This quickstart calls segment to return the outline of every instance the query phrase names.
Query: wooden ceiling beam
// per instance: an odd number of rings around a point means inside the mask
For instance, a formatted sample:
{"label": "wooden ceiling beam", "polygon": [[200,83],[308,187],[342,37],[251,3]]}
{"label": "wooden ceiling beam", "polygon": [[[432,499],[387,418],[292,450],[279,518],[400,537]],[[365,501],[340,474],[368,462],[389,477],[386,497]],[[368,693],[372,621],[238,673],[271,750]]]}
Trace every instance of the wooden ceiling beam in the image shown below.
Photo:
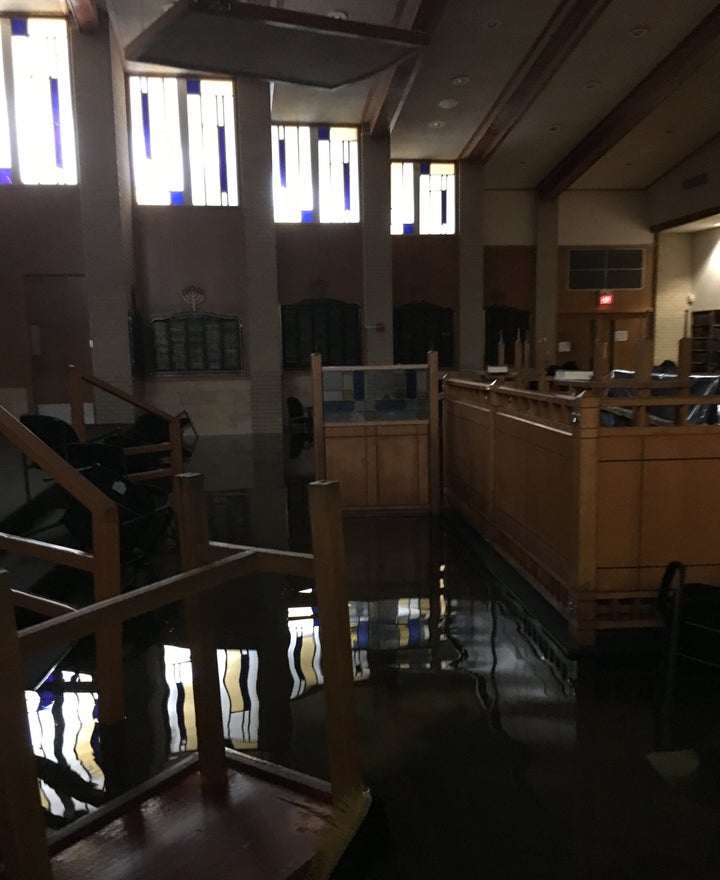
{"label": "wooden ceiling beam", "polygon": [[537,194],[544,199],[555,198],[568,188],[583,174],[665,100],[689,77],[693,74],[720,50],[720,4],[705,17],[695,29],[680,43],[596,126],[546,175],[537,187]]}
{"label": "wooden ceiling beam", "polygon": [[98,31],[99,27],[99,20],[96,0],[66,0],[68,8],[78,29],[82,33],[93,33]]}
{"label": "wooden ceiling beam", "polygon": [[[402,62],[379,76],[370,91],[365,106],[363,117],[370,135],[381,136],[389,134],[392,130],[405,102],[417,74],[421,60],[420,55]],[[396,11],[393,23],[395,27],[405,27],[425,34],[428,39],[433,32],[446,6],[446,0],[401,0]]]}
{"label": "wooden ceiling beam", "polygon": [[563,0],[548,23],[510,79],[490,110],[476,130],[461,153],[461,158],[486,162],[508,135],[608,5],[611,0]]}

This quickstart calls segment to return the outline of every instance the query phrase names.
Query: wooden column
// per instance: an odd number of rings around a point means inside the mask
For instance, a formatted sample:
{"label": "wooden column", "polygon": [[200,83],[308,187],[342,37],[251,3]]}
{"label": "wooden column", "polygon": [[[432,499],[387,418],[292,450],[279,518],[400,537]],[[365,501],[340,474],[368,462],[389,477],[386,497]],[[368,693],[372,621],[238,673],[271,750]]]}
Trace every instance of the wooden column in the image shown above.
{"label": "wooden column", "polygon": [[3,671],[4,694],[0,704],[0,748],[4,757],[0,762],[0,850],[7,880],[51,880],[52,875],[47,845],[45,825],[40,802],[35,764],[27,720],[27,709],[24,697],[24,679],[15,623],[9,576],[6,571],[0,571],[0,666]]}
{"label": "wooden column", "polygon": [[333,802],[337,806],[345,797],[362,789],[353,688],[353,678],[345,564],[345,553],[340,488],[338,482],[315,482],[309,485],[309,501],[321,641],[324,688],[327,710],[327,730],[328,756]]}
{"label": "wooden column", "polygon": [[[222,790],[227,786],[227,779],[216,645],[214,612],[211,593],[200,593],[185,599],[185,613],[192,663],[199,763],[204,784],[210,788]],[[186,571],[200,566],[198,547],[208,543],[208,525],[202,474],[182,474],[175,477],[173,483],[173,495],[177,524],[182,569]]]}
{"label": "wooden column", "polygon": [[[124,719],[124,677],[122,651],[122,624],[111,624],[100,629],[95,633],[96,655],[96,675],[99,698],[99,720],[104,725],[113,726]],[[118,510],[113,506],[100,513],[92,514],[92,525],[94,567],[93,576],[93,597],[95,602],[119,596],[122,591]]]}
{"label": "wooden column", "polygon": [[576,507],[573,518],[578,527],[574,537],[575,559],[574,583],[571,587],[571,593],[574,604],[574,612],[569,621],[574,640],[579,645],[593,644],[595,640],[595,598],[597,555],[597,490],[599,417],[601,401],[597,398],[585,398],[578,401],[579,421],[575,427],[573,440],[574,496]]}
{"label": "wooden column", "polygon": [[439,400],[438,355],[437,351],[429,351],[428,356],[428,372],[429,424],[428,453],[430,509],[433,514],[439,513],[440,508],[441,493],[440,478],[440,449]]}
{"label": "wooden column", "polygon": [[322,369],[322,358],[320,354],[314,353],[311,357],[312,385],[313,425],[313,441],[315,476],[315,480],[324,480],[326,476],[324,421]]}

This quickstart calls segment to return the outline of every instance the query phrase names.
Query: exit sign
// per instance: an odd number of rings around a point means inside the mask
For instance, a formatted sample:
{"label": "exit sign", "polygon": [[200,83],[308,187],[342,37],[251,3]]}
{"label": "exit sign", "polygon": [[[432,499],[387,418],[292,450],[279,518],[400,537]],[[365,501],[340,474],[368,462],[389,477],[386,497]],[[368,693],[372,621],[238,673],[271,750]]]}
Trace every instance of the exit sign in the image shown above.
{"label": "exit sign", "polygon": [[606,291],[601,291],[599,297],[599,306],[608,306],[613,304],[614,295],[610,292]]}

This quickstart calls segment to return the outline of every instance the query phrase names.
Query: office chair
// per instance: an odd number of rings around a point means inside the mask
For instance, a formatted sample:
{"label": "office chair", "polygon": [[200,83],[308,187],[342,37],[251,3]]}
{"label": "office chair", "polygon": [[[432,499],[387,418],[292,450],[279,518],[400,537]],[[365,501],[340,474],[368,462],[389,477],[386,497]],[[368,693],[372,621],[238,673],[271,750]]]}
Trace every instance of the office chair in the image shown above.
{"label": "office chair", "polygon": [[[61,419],[52,416],[37,414],[25,414],[20,417],[20,422],[55,452],[76,468],[80,469],[96,464],[100,464],[122,474],[126,471],[125,457],[120,447],[98,442],[81,442],[72,426]],[[27,502],[31,500],[29,477],[29,471],[38,467],[22,454],[24,482]]]}
{"label": "office chair", "polygon": [[678,673],[678,661],[683,658],[708,667],[720,668],[720,587],[701,583],[686,583],[686,568],[680,561],[672,561],[666,566],[658,594],[658,609],[666,624],[666,667],[661,709],[661,720],[671,720],[673,713]]}
{"label": "office chair", "polygon": [[[172,517],[172,509],[167,503],[156,504],[155,493],[147,486],[131,482],[129,478],[101,465],[96,464],[83,470],[82,474],[116,504],[118,511],[121,562],[132,564],[135,569],[146,561],[157,549],[168,532]],[[76,538],[82,550],[92,546],[92,519],[89,511],[74,498],[70,498],[62,519],[63,526]]]}
{"label": "office chair", "polygon": [[306,412],[300,400],[295,397],[288,397],[286,401],[287,405],[289,425],[291,433],[303,435],[311,440],[313,433],[313,425],[312,418]]}

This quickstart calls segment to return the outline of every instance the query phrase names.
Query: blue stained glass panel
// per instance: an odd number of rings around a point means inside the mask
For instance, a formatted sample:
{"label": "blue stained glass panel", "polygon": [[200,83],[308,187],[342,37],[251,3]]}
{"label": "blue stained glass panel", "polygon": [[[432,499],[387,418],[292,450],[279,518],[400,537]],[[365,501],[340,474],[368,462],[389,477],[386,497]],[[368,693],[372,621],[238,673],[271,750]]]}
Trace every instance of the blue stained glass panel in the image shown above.
{"label": "blue stained glass panel", "polygon": [[224,126],[219,125],[217,130],[218,132],[218,145],[219,155],[218,157],[219,163],[220,185],[221,193],[227,195],[228,189],[227,157],[226,142],[226,136]]}
{"label": "blue stained glass panel", "polygon": [[184,204],[184,193],[181,191],[170,191],[170,203],[173,205],[180,205]]}
{"label": "blue stained glass panel", "polygon": [[141,94],[142,122],[145,146],[145,154],[148,159],[152,158],[150,131],[149,95],[146,91]]}
{"label": "blue stained glass panel", "polygon": [[408,620],[409,642],[409,646],[415,646],[420,644],[422,640],[421,638],[422,634],[421,621],[419,618]]}
{"label": "blue stained glass panel", "polygon": [[348,162],[343,162],[343,177],[344,199],[345,210],[350,210],[350,167]]}
{"label": "blue stained glass panel", "polygon": [[312,210],[302,210],[301,213],[301,222],[306,223],[313,222],[314,215]]}
{"label": "blue stained glass panel", "polygon": [[358,648],[365,649],[368,647],[369,637],[369,625],[368,621],[359,621],[357,628],[357,638]]}
{"label": "blue stained glass panel", "polygon": [[318,140],[329,141],[330,137],[330,128],[326,126],[322,126],[318,128]]}
{"label": "blue stained glass panel", "polygon": [[55,148],[56,164],[58,168],[63,168],[63,160],[60,121],[59,90],[58,78],[50,77],[50,81],[51,102]]}
{"label": "blue stained glass panel", "polygon": [[413,223],[406,223],[404,224],[403,225],[403,234],[413,234],[415,229],[415,224]]}
{"label": "blue stained glass panel", "polygon": [[182,743],[187,743],[187,733],[184,716],[185,690],[184,686],[182,682],[177,682],[177,697],[176,710],[178,722],[178,727]]}
{"label": "blue stained glass panel", "polygon": [[26,18],[13,18],[11,21],[11,32],[13,36],[28,36],[28,23]]}
{"label": "blue stained glass panel", "polygon": [[430,163],[428,162],[421,162],[420,165],[420,174],[429,174],[430,172]]}
{"label": "blue stained glass panel", "polygon": [[191,94],[200,95],[201,92],[200,87],[200,80],[196,79],[187,79],[187,94]]}
{"label": "blue stained glass panel", "polygon": [[11,169],[7,168],[0,168],[0,185],[5,184],[12,184],[12,173]]}
{"label": "blue stained glass panel", "polygon": [[447,219],[447,191],[442,189],[441,194],[441,223],[446,225]]}
{"label": "blue stained glass panel", "polygon": [[285,139],[283,138],[278,140],[279,168],[281,184],[283,187],[287,187],[286,160],[286,146]]}

